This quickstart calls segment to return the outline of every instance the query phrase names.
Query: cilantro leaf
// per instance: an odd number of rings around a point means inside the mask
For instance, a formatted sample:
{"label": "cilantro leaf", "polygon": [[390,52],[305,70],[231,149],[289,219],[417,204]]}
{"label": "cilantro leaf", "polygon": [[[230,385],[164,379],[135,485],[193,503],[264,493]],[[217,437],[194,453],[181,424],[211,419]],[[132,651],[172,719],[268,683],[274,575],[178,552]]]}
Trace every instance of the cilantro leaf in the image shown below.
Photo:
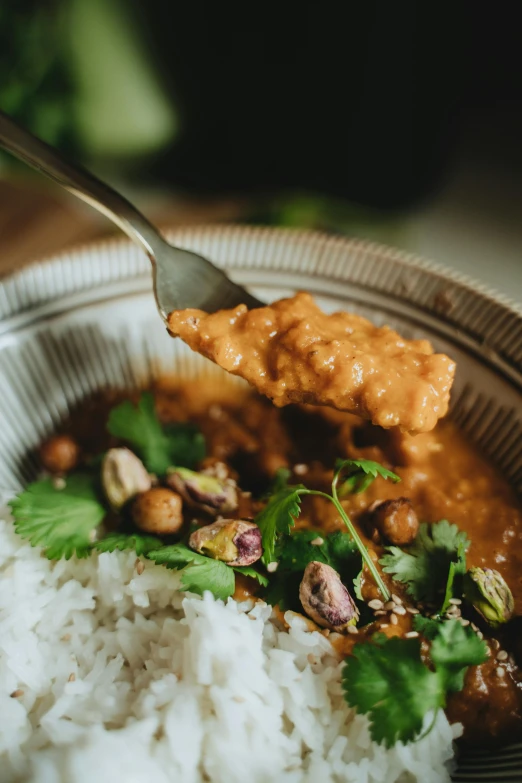
{"label": "cilantro leaf", "polygon": [[386,640],[374,640],[378,643],[363,643],[354,645],[352,656],[345,661],[343,672],[343,686],[346,702],[360,713],[368,715],[370,722],[370,732],[373,740],[390,748],[398,741],[407,742],[413,739],[422,729],[424,717],[429,710],[436,710],[441,706],[443,694],[438,676],[424,665],[420,656],[420,643],[418,639],[401,639],[394,637]]}
{"label": "cilantro leaf", "polygon": [[462,690],[467,667],[484,663],[487,659],[487,645],[469,628],[464,628],[458,620],[440,621],[416,615],[414,619],[414,628],[431,642],[430,655],[435,671],[431,671],[421,658],[421,644],[419,639],[387,638],[379,634],[372,638],[373,644],[359,643],[354,646],[352,656],[345,661],[343,672],[343,686],[346,702],[360,713],[368,715],[371,723],[370,732],[373,739],[390,747],[397,741],[408,742],[421,731],[426,713],[445,706],[447,693]]}
{"label": "cilantro leaf", "polygon": [[345,478],[338,492],[339,498],[349,494],[358,494],[368,489],[375,479],[379,476],[385,479],[389,479],[395,483],[401,480],[399,476],[384,467],[378,463],[371,460],[360,459],[362,460],[337,460],[335,467],[336,473],[333,481],[336,485],[342,473]]}
{"label": "cilantro leaf", "polygon": [[138,556],[145,555],[149,552],[156,549],[161,546],[161,540],[155,537],[151,536],[136,534],[130,534],[114,532],[109,534],[94,544],[94,548],[100,552],[109,552],[129,550],[134,550]]}
{"label": "cilantro leaf", "polygon": [[13,515],[16,532],[22,537],[29,540],[32,546],[42,546],[48,559],[70,559],[75,553],[77,557],[86,557],[92,548],[91,535],[104,518],[106,511],[98,499],[96,488],[96,479],[89,474],[77,474],[67,477],[65,489],[56,489],[51,479],[46,479],[32,483],[9,504]]}
{"label": "cilantro leaf", "polygon": [[416,541],[405,551],[395,546],[387,547],[388,554],[379,559],[384,571],[394,575],[394,579],[406,584],[408,593],[417,601],[437,602],[448,589],[451,562],[456,562],[462,569],[462,561],[470,542],[465,532],[459,530],[457,526],[445,520],[433,524],[421,523]]}
{"label": "cilantro leaf", "polygon": [[414,616],[413,622],[414,629],[417,631],[428,640],[433,640],[438,635],[440,626],[442,621],[437,619],[429,618],[419,614]]}
{"label": "cilantro leaf", "polygon": [[175,465],[192,468],[205,456],[205,445],[203,436],[192,423],[179,423],[167,425],[163,430],[156,414],[153,394],[143,392],[136,406],[127,400],[110,410],[107,426],[109,433],[129,443],[139,455],[150,472],[163,476],[169,466]]}
{"label": "cilantro leaf", "polygon": [[269,581],[266,576],[250,566],[246,566],[242,567],[232,567],[235,572],[254,579],[258,581],[261,586],[266,587]]}
{"label": "cilantro leaf", "polygon": [[[309,562],[314,560],[331,565],[331,560],[326,536],[319,531],[311,529],[304,529],[281,535],[277,543],[275,551],[275,558],[278,563],[278,573],[284,571],[289,573],[296,572],[302,573]],[[322,544],[312,544],[312,541],[322,540]]]}
{"label": "cilantro leaf", "polygon": [[211,591],[216,598],[224,600],[233,595],[235,588],[235,577],[234,570],[221,561],[207,558],[205,562],[192,563],[182,570],[182,585],[185,590],[201,595],[206,591]]}
{"label": "cilantro leaf", "polygon": [[190,422],[180,422],[178,423],[169,423],[164,426],[164,431],[168,441],[168,452],[170,460],[170,465],[192,469],[196,468],[199,462],[203,460],[206,454],[206,445],[204,436],[196,425]]}
{"label": "cilantro leaf", "polygon": [[464,678],[468,666],[483,664],[487,659],[487,647],[485,642],[479,638],[475,632],[468,627],[463,627],[458,620],[448,620],[438,624],[438,632],[433,639],[430,650],[430,656],[437,672],[442,681],[443,687],[448,691],[460,691],[464,686]]}
{"label": "cilantro leaf", "polygon": [[262,536],[263,556],[262,560],[265,565],[275,560],[275,550],[278,534],[289,532],[299,515],[301,502],[300,494],[308,491],[301,485],[285,487],[273,495],[265,507],[256,517],[254,521],[260,529]]}
{"label": "cilantro leaf", "polygon": [[176,544],[147,552],[147,557],[157,563],[165,565],[169,568],[180,569],[183,589],[202,595],[207,590],[213,593],[215,597],[224,600],[233,594],[235,589],[235,578],[234,569],[230,567],[221,561],[210,558],[195,552],[183,544]]}

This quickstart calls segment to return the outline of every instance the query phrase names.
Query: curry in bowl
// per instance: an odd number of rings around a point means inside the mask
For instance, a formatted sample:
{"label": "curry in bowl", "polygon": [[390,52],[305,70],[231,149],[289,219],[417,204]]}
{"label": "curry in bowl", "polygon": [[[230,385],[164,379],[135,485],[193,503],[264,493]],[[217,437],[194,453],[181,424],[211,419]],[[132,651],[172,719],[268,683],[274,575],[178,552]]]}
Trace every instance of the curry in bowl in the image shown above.
{"label": "curry in bowl", "polygon": [[[273,607],[272,620],[282,633],[300,614],[309,632],[322,635],[342,664],[340,679],[348,707],[367,718],[372,741],[388,749],[429,734],[444,709],[450,722],[463,724],[462,744],[475,747],[502,745],[519,737],[522,730],[521,620],[522,594],[522,514],[516,498],[505,480],[449,422],[436,420],[446,412],[454,365],[423,344],[398,346],[408,357],[406,378],[396,371],[388,387],[367,368],[348,403],[337,406],[362,413],[379,423],[403,424],[386,430],[343,410],[328,408],[332,398],[309,393],[318,346],[308,344],[298,329],[292,344],[308,357],[307,369],[294,363],[287,389],[268,352],[258,351],[255,373],[264,392],[275,375],[280,380],[275,402],[302,401],[282,409],[238,386],[218,393],[197,383],[167,377],[140,395],[122,390],[106,391],[84,402],[40,449],[42,465],[48,474],[10,502],[16,531],[54,560],[130,550],[136,552],[138,574],[146,562],[180,573],[182,591]],[[171,318],[171,329],[186,338],[183,323],[197,339],[193,344],[229,370],[245,352],[245,332],[228,344],[231,316],[221,316],[219,346],[202,317],[189,312]],[[391,362],[397,361],[398,335],[378,335]],[[415,396],[415,372],[427,393]],[[257,328],[257,345],[267,347],[261,328]],[[390,419],[390,399],[401,419]]]}

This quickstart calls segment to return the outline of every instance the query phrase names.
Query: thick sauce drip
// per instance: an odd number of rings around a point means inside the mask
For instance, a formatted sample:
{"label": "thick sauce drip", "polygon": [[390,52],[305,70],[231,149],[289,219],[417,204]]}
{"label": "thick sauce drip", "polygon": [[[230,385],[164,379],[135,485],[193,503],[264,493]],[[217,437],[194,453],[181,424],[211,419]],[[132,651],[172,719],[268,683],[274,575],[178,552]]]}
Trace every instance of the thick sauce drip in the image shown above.
{"label": "thick sauce drip", "polygon": [[249,311],[243,306],[209,315],[199,310],[174,311],[169,316],[169,330],[175,336],[179,336],[192,348],[215,362],[229,372],[242,377],[278,406],[294,403],[312,403],[352,412],[385,428],[400,426],[404,431],[421,432],[432,430],[438,419],[446,414],[455,367],[454,362],[443,354],[434,354],[427,340],[406,340],[388,327],[376,327],[363,317],[343,312],[327,315],[320,310],[309,294],[300,293],[291,298],[281,300],[269,306]]}
{"label": "thick sauce drip", "polygon": [[[384,431],[349,414],[308,406],[296,406],[277,410],[264,399],[238,390],[222,388],[218,396],[211,383],[183,383],[164,379],[156,388],[157,410],[164,421],[194,420],[206,436],[208,457],[226,461],[237,474],[239,486],[246,491],[241,497],[240,516],[253,516],[260,506],[253,498],[264,492],[278,467],[293,469],[292,483],[304,482],[308,487],[329,490],[335,457],[368,458],[376,460],[397,472],[403,480],[397,485],[378,479],[366,493],[349,497],[343,503],[364,536],[366,511],[373,500],[408,496],[422,521],[435,522],[445,517],[467,532],[472,542],[468,555],[468,565],[490,566],[501,572],[513,591],[517,615],[522,615],[522,511],[511,489],[495,469],[459,433],[450,422],[441,422],[434,432],[413,437],[395,430]],[[511,663],[504,666],[504,677],[497,677],[496,650],[514,651],[521,626],[517,636],[508,628],[489,639],[491,657],[487,664],[469,669],[465,690],[451,698],[448,708],[450,718],[465,723],[465,743],[487,745],[502,744],[522,736],[522,680],[519,667]],[[99,453],[111,443],[105,432],[106,413],[124,394],[114,393],[86,402],[65,428],[77,437],[86,455]],[[320,498],[305,498],[299,524],[328,531],[344,528],[333,506]],[[411,617],[400,617],[398,626],[388,626],[384,633],[395,634],[411,630]],[[337,639],[338,653],[347,655],[356,640],[350,636]],[[255,586],[240,582],[241,596],[246,597]],[[381,550],[365,538],[377,559]],[[363,585],[364,594],[371,597],[372,583]],[[393,591],[400,594],[400,586],[394,582]],[[375,624],[368,627],[371,634],[376,630]]]}

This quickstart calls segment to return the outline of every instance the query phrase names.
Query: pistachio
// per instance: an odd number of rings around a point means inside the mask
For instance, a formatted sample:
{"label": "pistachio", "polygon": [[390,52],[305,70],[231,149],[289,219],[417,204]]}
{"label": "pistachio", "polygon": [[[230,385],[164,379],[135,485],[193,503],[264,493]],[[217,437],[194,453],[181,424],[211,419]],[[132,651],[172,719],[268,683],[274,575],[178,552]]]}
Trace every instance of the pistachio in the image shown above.
{"label": "pistachio", "polygon": [[231,566],[246,566],[258,561],[262,554],[261,533],[258,527],[253,523],[243,520],[224,519],[198,529],[190,536],[189,545],[195,551],[226,563]]}
{"label": "pistachio", "polygon": [[312,561],[307,565],[300,585],[299,594],[301,603],[306,614],[320,626],[336,631],[345,631],[351,626],[355,626],[359,618],[359,612],[349,592],[342,582],[338,573],[330,566],[317,561]]}
{"label": "pistachio", "polygon": [[509,621],[514,613],[514,600],[510,588],[497,570],[486,568],[471,567],[464,577],[464,595],[466,599],[484,619],[488,624],[494,628]]}
{"label": "pistachio", "polygon": [[149,490],[151,486],[151,479],[143,464],[135,454],[126,448],[113,448],[108,451],[103,460],[101,470],[101,478],[104,491],[113,510],[117,511],[129,500],[138,494]]}
{"label": "pistachio", "polygon": [[236,485],[232,479],[222,478],[202,472],[197,472],[184,468],[170,468],[167,474],[166,483],[182,496],[186,503],[200,509],[213,516],[233,512],[238,506],[238,499]]}

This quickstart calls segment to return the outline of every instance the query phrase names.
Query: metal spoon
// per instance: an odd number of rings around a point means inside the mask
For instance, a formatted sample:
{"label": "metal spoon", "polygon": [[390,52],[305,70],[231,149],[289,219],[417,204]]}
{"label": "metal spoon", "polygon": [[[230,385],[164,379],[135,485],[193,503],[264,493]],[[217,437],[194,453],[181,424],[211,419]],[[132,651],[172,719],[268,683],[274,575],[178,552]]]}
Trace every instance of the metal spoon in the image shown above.
{"label": "metal spoon", "polygon": [[0,111],[0,146],[35,169],[45,174],[67,190],[105,215],[127,234],[129,238],[145,251],[152,264],[154,293],[158,310],[165,323],[170,311],[190,307],[210,312],[244,303],[250,308],[260,307],[262,303],[228,278],[224,273],[205,258],[193,252],[172,246],[164,239],[156,228],[130,203],[113,189],[84,169],[67,161],[58,151],[19,126],[4,113]]}

